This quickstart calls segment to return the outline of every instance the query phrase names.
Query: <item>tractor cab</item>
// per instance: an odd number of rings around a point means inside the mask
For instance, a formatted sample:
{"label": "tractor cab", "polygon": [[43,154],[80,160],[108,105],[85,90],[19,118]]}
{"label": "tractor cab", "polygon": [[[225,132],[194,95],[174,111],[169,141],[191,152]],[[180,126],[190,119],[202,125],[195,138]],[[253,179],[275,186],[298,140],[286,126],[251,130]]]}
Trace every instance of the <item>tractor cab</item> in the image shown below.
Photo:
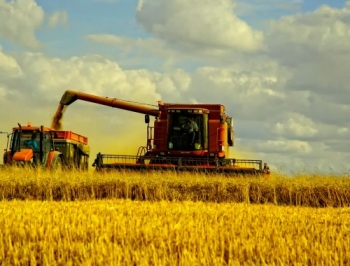
{"label": "tractor cab", "polygon": [[55,169],[62,168],[67,169],[88,170],[88,161],[90,152],[90,148],[88,144],[88,138],[79,134],[69,131],[62,131],[54,130],[50,128],[42,126],[32,126],[29,122],[26,126],[22,126],[18,123],[18,127],[14,127],[11,134],[7,134],[9,140],[3,158],[4,165],[15,165],[26,166],[26,165],[34,167],[41,166],[46,168]]}
{"label": "tractor cab", "polygon": [[4,164],[19,164],[26,165],[24,164],[39,165],[46,165],[51,158],[49,158],[50,153],[54,152],[56,156],[56,152],[54,150],[54,144],[51,129],[41,126],[42,127],[33,126],[29,123],[25,126],[18,125],[18,127],[14,127],[12,132],[13,133],[9,134],[10,140],[5,150],[4,159]]}
{"label": "tractor cab", "polygon": [[167,119],[168,123],[168,134],[167,139],[168,149],[174,151],[199,150],[208,150],[208,115],[209,111],[207,109],[199,108],[175,108],[173,109],[168,109],[168,115]]}
{"label": "tractor cab", "polygon": [[[22,130],[15,129],[12,135],[12,139],[11,143],[10,148],[12,152],[19,151],[22,149],[32,149],[34,153],[36,152],[40,152],[40,146],[42,146],[43,150],[46,151],[54,150],[54,148],[50,132],[43,132],[42,136],[41,138],[41,133],[39,129],[35,128],[34,128]],[[42,137],[42,141],[41,143],[41,139]]]}

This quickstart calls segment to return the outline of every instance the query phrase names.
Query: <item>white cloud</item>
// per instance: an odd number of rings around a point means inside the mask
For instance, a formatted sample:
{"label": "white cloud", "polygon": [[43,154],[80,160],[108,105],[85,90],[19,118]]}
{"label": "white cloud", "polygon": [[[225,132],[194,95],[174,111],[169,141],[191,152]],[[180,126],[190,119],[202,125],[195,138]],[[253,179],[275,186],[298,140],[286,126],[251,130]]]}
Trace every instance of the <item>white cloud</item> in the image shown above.
{"label": "white cloud", "polygon": [[233,11],[235,6],[231,0],[206,0],[208,1],[196,0],[189,1],[183,0],[175,0],[171,1],[161,0],[144,0],[139,2],[136,16],[138,21],[151,33],[162,38],[172,45],[185,50],[200,50],[205,53],[222,53],[229,50],[244,51],[248,52],[263,49],[263,36],[261,32],[254,30],[245,22],[237,17]]}
{"label": "white cloud", "polygon": [[310,13],[287,16],[279,20],[270,22],[270,33],[272,36],[271,44],[276,43],[282,43],[300,45],[311,48],[316,52],[335,51],[339,49],[342,50],[350,51],[350,48],[348,44],[350,37],[350,26],[349,22],[350,16],[350,5],[348,4],[342,9],[331,8],[331,7],[325,5]]}
{"label": "white cloud", "polygon": [[39,90],[42,97],[52,97],[54,92],[59,97],[64,90],[68,89],[77,90],[100,95],[123,96],[137,100],[142,100],[153,99],[155,102],[160,96],[154,93],[156,88],[151,81],[153,78],[153,74],[146,70],[122,70],[117,63],[97,55],[90,55],[79,57],[72,57],[66,60],[58,58],[49,58],[40,53],[27,53],[17,57],[17,62],[25,71],[25,77],[28,88],[34,91]]}
{"label": "white cloud", "polygon": [[350,46],[348,45],[350,41],[350,1],[344,7],[339,9],[323,5],[311,13],[301,13],[284,17],[271,23],[267,34],[268,54],[272,58],[281,66],[285,67],[289,70],[290,76],[285,86],[288,91],[288,96],[293,98],[293,104],[289,108],[294,112],[298,112],[308,117],[314,121],[327,124],[338,125],[342,127],[348,126],[347,118],[350,105],[347,99],[350,99],[350,92],[348,84],[350,83],[350,76],[348,72],[348,63],[350,59]]}
{"label": "white cloud", "polygon": [[137,9],[135,10],[140,11],[141,11],[141,8],[142,10],[144,0],[138,0]]}
{"label": "white cloud", "polygon": [[68,16],[67,12],[63,11],[57,11],[55,12],[49,16],[48,20],[48,24],[50,27],[54,27],[60,24],[64,25],[65,27],[68,23]]}
{"label": "white cloud", "polygon": [[347,135],[349,131],[349,129],[344,127],[342,127],[338,129],[337,132],[339,135],[345,135],[346,134]]}
{"label": "white cloud", "polygon": [[0,83],[2,80],[5,81],[9,79],[19,77],[22,73],[22,71],[20,67],[17,63],[15,59],[12,57],[3,53],[2,51],[2,47],[0,45]]}
{"label": "white cloud", "polygon": [[12,1],[0,0],[0,38],[4,38],[16,43],[24,47],[37,49],[41,46],[35,35],[35,30],[41,26],[43,22],[44,16],[44,12],[42,8],[33,0],[20,0]]}
{"label": "white cloud", "polygon": [[258,149],[263,150],[270,152],[280,153],[291,154],[289,155],[301,153],[302,154],[309,154],[312,152],[312,148],[310,144],[308,142],[295,140],[269,140],[269,141],[258,144]]}
{"label": "white cloud", "polygon": [[314,122],[309,118],[304,115],[296,113],[292,113],[288,119],[288,120],[284,122],[277,122],[274,128],[274,131],[278,134],[291,137],[291,138],[296,137],[308,138],[312,137],[316,135],[318,131],[316,126]]}
{"label": "white cloud", "polygon": [[0,84],[0,97],[5,97],[8,92],[7,92],[6,88],[2,87],[1,86]]}
{"label": "white cloud", "polygon": [[267,68],[261,72],[253,70],[238,70],[234,68],[201,67],[196,70],[192,76],[191,88],[192,88],[192,95],[196,95],[196,99],[200,102],[213,102],[225,104],[228,111],[233,113],[235,119],[246,119],[256,121],[265,120],[268,116],[270,120],[276,113],[276,109],[282,108],[285,100],[285,91],[281,90],[285,81],[283,75],[283,71],[272,68]]}
{"label": "white cloud", "polygon": [[190,74],[181,69],[175,69],[168,73],[158,74],[155,80],[157,92],[159,92],[163,99],[168,102],[182,102],[187,101],[188,103],[188,98],[192,98],[187,96],[190,90],[196,89],[191,87],[192,78]]}

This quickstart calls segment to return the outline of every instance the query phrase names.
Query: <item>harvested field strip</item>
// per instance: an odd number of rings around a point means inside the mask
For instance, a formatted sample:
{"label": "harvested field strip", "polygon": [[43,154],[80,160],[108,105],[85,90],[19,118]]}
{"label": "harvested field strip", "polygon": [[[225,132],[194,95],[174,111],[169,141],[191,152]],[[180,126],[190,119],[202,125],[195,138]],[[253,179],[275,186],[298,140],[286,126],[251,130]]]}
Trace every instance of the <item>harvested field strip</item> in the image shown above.
{"label": "harvested field strip", "polygon": [[52,200],[63,201],[105,199],[124,199],[157,201],[161,200],[174,201],[234,202],[241,202],[259,204],[272,203],[278,205],[307,206],[314,207],[344,207],[350,205],[350,178],[340,177],[303,176],[291,178],[282,177],[264,178],[251,177],[229,178],[222,176],[209,176],[197,174],[151,173],[138,174],[125,172],[102,175],[98,175],[91,173],[34,171],[19,169],[13,169],[0,172],[0,200],[12,200],[16,199],[27,200]]}
{"label": "harvested field strip", "polygon": [[157,265],[348,265],[350,258],[350,208],[302,208],[298,207],[228,203],[178,202],[146,202],[126,200],[100,200],[98,201],[64,202],[44,201],[22,201],[0,202],[0,260],[6,265]]}

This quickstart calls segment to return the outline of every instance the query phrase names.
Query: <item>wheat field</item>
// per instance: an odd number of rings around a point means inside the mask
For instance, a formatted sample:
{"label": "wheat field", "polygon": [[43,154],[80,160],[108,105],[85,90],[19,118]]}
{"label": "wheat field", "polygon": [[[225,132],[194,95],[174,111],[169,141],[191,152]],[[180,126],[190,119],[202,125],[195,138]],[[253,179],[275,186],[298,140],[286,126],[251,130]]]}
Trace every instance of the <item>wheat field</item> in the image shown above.
{"label": "wheat field", "polygon": [[1,229],[0,250],[0,259],[3,265],[348,265],[350,261],[350,208],[313,208],[236,203],[172,202],[160,201],[156,202],[123,200],[96,200],[93,201],[59,202],[41,201],[22,201],[0,202],[0,225]]}
{"label": "wheat field", "polygon": [[348,265],[350,261],[350,194],[350,179],[344,176],[299,175],[292,178],[276,175],[269,178],[243,177],[206,176],[201,174],[149,173],[138,174],[129,172],[103,174],[37,170],[12,168],[0,170],[0,265]]}
{"label": "wheat field", "polygon": [[118,172],[102,174],[96,174],[92,172],[77,172],[51,171],[14,168],[0,171],[0,200],[11,200],[15,199],[28,200],[57,200],[61,201],[107,199],[125,199],[155,201],[163,200],[170,201],[182,201],[227,202],[238,202],[262,204],[271,203],[277,205],[285,205],[315,207],[347,207],[350,203],[350,178],[345,176],[309,175],[304,174],[297,175],[292,178],[281,175],[272,176],[268,178],[255,176],[249,177],[229,177],[221,175],[207,175],[199,173],[149,172],[142,173],[128,172]]}

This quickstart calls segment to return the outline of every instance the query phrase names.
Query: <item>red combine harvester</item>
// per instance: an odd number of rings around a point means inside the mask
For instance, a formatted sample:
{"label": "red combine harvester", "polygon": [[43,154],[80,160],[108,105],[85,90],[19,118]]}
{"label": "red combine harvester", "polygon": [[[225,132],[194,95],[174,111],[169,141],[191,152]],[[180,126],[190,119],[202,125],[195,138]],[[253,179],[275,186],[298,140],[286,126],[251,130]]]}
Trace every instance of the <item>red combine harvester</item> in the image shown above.
{"label": "red combine harvester", "polygon": [[88,139],[85,137],[70,131],[57,131],[47,127],[41,126],[33,126],[29,123],[25,126],[17,125],[19,126],[13,128],[12,133],[8,134],[7,149],[6,147],[3,159],[4,166],[11,166],[15,165],[36,167],[40,166],[51,169],[56,169],[58,168],[87,170],[90,150],[88,143]]}
{"label": "red combine harvester", "polygon": [[[229,147],[234,145],[234,135],[232,118],[225,114],[225,106],[221,104],[179,104],[158,102],[158,106],[153,106],[134,103],[114,98],[102,97],[75,91],[67,90],[61,98],[60,105],[69,105],[78,100],[85,101],[144,114],[147,127],[147,136],[146,145],[139,147],[136,155],[118,155],[98,153],[94,163],[96,170],[113,169],[124,169],[141,170],[145,169],[156,170],[198,171],[234,174],[261,174],[269,172],[266,163],[264,169],[262,160],[253,160],[229,158]],[[154,125],[150,127],[150,116],[155,117]]]}

